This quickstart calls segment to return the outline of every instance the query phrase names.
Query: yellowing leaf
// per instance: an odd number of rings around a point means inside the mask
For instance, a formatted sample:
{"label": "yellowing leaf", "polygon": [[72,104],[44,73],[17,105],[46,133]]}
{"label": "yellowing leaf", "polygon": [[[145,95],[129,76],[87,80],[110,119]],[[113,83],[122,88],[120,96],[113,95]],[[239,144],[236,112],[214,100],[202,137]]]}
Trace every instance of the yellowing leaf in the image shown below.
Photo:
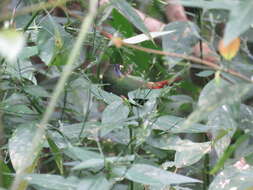
{"label": "yellowing leaf", "polygon": [[218,49],[221,55],[227,60],[231,60],[237,53],[240,47],[240,38],[236,38],[227,45],[225,47],[224,42],[222,39],[219,43]]}

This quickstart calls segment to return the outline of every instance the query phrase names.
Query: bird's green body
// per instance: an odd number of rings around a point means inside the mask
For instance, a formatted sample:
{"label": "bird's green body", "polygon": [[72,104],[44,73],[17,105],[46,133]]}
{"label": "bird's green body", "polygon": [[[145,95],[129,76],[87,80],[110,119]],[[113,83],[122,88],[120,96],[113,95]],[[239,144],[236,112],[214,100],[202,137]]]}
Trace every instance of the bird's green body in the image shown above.
{"label": "bird's green body", "polygon": [[118,95],[122,95],[127,96],[128,92],[135,90],[139,88],[143,88],[146,87],[146,81],[142,80],[141,78],[129,75],[125,75],[120,72],[119,68],[117,68],[117,65],[109,65],[105,72],[103,76],[103,81],[105,85],[105,90],[113,93]]}

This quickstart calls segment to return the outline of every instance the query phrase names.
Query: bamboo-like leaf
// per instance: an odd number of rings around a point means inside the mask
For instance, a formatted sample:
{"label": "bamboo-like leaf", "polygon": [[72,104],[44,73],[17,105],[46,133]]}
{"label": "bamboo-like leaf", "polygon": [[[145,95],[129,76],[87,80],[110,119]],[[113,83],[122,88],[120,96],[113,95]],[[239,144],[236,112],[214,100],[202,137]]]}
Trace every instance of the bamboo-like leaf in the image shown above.
{"label": "bamboo-like leaf", "polygon": [[29,184],[38,186],[44,189],[59,190],[74,190],[77,188],[78,184],[80,181],[75,177],[71,177],[65,178],[59,175],[41,174],[30,174],[26,176],[25,179]]}
{"label": "bamboo-like leaf", "polygon": [[141,31],[146,34],[149,35],[149,32],[147,28],[144,23],[140,17],[132,7],[131,5],[124,0],[110,0],[113,6],[121,13],[136,27]]}
{"label": "bamboo-like leaf", "polygon": [[190,183],[199,183],[202,181],[185,176],[181,175],[161,169],[150,165],[144,164],[133,164],[131,168],[127,170],[127,168],[121,167],[113,168],[113,173],[120,176],[124,176],[128,179],[132,181],[140,183],[154,186],[167,185],[175,184]]}
{"label": "bamboo-like leaf", "polygon": [[53,154],[54,158],[55,161],[58,168],[60,172],[60,174],[64,175],[63,174],[63,158],[60,150],[53,140],[51,139],[49,135],[47,135],[47,137],[48,143]]}

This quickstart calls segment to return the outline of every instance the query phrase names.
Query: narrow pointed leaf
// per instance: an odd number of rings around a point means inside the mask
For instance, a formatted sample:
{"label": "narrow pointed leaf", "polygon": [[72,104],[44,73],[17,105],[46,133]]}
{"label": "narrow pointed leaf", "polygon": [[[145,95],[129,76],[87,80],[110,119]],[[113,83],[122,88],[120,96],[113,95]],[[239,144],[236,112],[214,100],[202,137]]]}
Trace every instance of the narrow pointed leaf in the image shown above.
{"label": "narrow pointed leaf", "polygon": [[43,174],[30,174],[25,177],[25,180],[27,180],[29,184],[36,185],[45,189],[56,190],[75,190],[77,187],[79,181],[77,178],[73,177],[65,178],[61,176],[57,175]]}
{"label": "narrow pointed leaf", "polygon": [[77,190],[96,190],[101,189],[106,190],[110,190],[112,185],[106,178],[105,176],[101,175],[102,176],[87,177],[81,180],[81,181],[78,185]]}
{"label": "narrow pointed leaf", "polygon": [[74,166],[73,170],[77,170],[91,168],[95,168],[104,167],[105,162],[106,163],[110,163],[129,162],[134,160],[135,156],[133,155],[126,155],[128,156],[120,157],[115,157],[99,158],[94,158],[88,159],[84,161],[83,161],[75,166]]}
{"label": "narrow pointed leaf", "polygon": [[48,143],[53,154],[54,158],[55,161],[58,168],[60,172],[60,174],[64,175],[63,174],[63,158],[60,150],[53,140],[53,138],[52,140],[48,134],[47,139]]}
{"label": "narrow pointed leaf", "polygon": [[136,27],[141,31],[146,34],[149,35],[149,32],[144,23],[140,17],[132,7],[129,3],[124,0],[110,0],[113,6],[121,13]]}
{"label": "narrow pointed leaf", "polygon": [[173,184],[194,183],[199,183],[202,181],[188,177],[171,172],[162,169],[157,167],[145,164],[135,164],[129,169],[128,169],[121,167],[112,169],[114,173],[120,176],[124,176],[128,179],[135,182],[154,186],[169,185]]}

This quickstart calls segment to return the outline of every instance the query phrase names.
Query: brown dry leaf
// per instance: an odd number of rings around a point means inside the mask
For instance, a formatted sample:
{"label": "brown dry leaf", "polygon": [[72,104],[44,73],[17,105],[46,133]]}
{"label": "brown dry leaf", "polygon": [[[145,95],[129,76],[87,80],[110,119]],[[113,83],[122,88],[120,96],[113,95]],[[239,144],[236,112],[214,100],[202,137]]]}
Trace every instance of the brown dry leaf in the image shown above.
{"label": "brown dry leaf", "polygon": [[240,38],[235,38],[232,42],[225,46],[223,40],[220,40],[219,44],[218,49],[221,55],[227,60],[231,60],[237,53],[240,47]]}

